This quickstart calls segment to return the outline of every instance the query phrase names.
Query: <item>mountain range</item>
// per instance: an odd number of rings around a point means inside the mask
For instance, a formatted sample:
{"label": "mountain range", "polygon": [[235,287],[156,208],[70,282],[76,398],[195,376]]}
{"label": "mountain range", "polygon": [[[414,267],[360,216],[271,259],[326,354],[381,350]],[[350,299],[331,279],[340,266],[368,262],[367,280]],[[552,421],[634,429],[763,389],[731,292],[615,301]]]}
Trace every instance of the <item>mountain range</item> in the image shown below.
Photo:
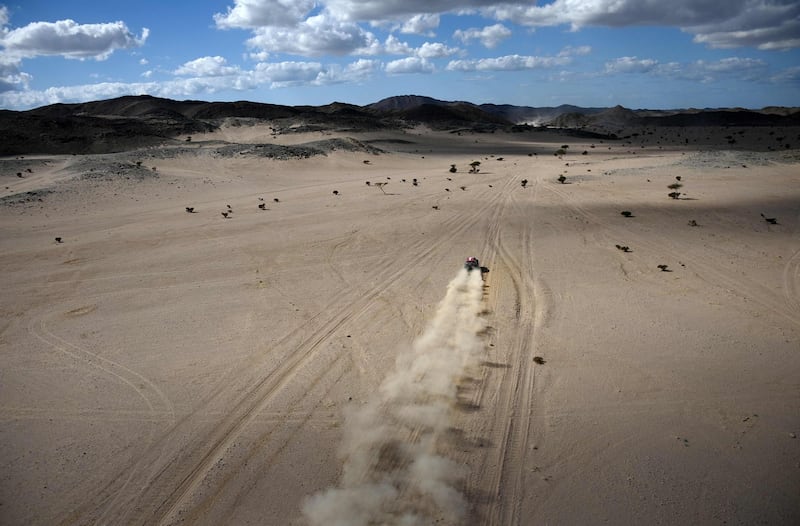
{"label": "mountain range", "polygon": [[633,110],[618,106],[611,108],[587,108],[575,106],[539,107],[472,103],[464,101],[444,101],[417,95],[394,96],[363,106],[335,102],[321,106],[288,106],[244,101],[230,102],[180,101],[141,95],[75,104],[55,104],[24,111],[0,110],[0,131],[4,139],[0,145],[0,156],[36,153],[105,153],[154,145],[183,135],[213,131],[223,125],[243,125],[266,121],[278,133],[325,130],[348,131],[365,131],[406,127],[423,124],[435,129],[487,132],[503,129],[518,131],[532,127],[552,127],[613,138],[624,130],[640,126],[800,126],[800,108],[773,107],[756,110],[738,108],[724,109]]}

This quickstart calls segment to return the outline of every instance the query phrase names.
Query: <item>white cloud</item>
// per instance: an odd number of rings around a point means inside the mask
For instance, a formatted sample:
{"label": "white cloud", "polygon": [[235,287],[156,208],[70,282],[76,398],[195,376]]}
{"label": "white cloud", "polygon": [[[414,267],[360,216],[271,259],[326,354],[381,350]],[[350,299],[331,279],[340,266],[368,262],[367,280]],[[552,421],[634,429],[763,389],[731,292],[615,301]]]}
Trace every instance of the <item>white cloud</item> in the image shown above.
{"label": "white cloud", "polygon": [[142,58],[139,60],[139,64],[141,65],[145,65],[149,64],[149,62],[146,58]]}
{"label": "white cloud", "polygon": [[218,28],[248,28],[252,29],[262,27],[291,27],[301,22],[315,6],[316,2],[312,0],[234,0],[234,7],[228,7],[225,14],[218,13],[213,16]]}
{"label": "white cloud", "polygon": [[456,30],[452,36],[465,44],[469,44],[472,40],[479,40],[483,46],[491,49],[496,47],[501,41],[511,36],[512,32],[505,26],[499,23],[491,26],[487,26],[481,29],[477,28],[472,28],[465,30]]}
{"label": "white cloud", "polygon": [[611,75],[615,74],[634,73],[645,73],[653,70],[658,65],[658,61],[651,59],[639,59],[636,57],[620,57],[606,63],[604,67],[604,72]]}
{"label": "white cloud", "polygon": [[392,61],[386,64],[385,71],[390,74],[433,73],[435,68],[433,64],[424,58],[416,57],[408,57]]}
{"label": "white cloud", "polygon": [[[248,91],[264,86],[274,89],[304,85],[320,86],[338,83],[359,82],[366,79],[381,67],[380,61],[361,59],[345,65],[334,64],[324,65],[318,62],[299,62],[289,61],[257,64],[252,70],[239,70],[232,75],[187,77],[158,82],[107,82],[83,85],[52,87],[44,90],[2,91],[4,71],[0,63],[0,107],[11,108],[27,108],[66,102],[79,102],[112,98],[127,95],[147,94],[159,97],[178,99],[192,98],[227,91]],[[147,71],[142,75],[148,79],[151,73]]]}
{"label": "white cloud", "polygon": [[382,45],[376,40],[372,41],[368,47],[354,50],[354,54],[369,55],[380,55],[382,54],[415,56],[428,59],[451,56],[461,52],[460,48],[453,48],[441,43],[424,42],[420,47],[416,48],[390,34]]}
{"label": "white cloud", "polygon": [[267,63],[258,63],[254,71],[254,79],[260,84],[268,83],[273,87],[284,87],[309,83],[315,80],[324,69],[322,64],[318,62],[306,62],[284,61],[285,62]]}
{"label": "white cloud", "polygon": [[44,90],[31,90],[0,93],[0,105],[7,107],[28,108],[63,102],[74,102],[107,99],[125,95],[132,95],[149,94],[157,96],[164,96],[162,91],[158,89],[160,85],[153,83],[98,83],[85,85],[51,87]]}
{"label": "white cloud", "polygon": [[433,30],[439,26],[440,22],[440,18],[439,14],[418,14],[405,21],[400,29],[401,33],[414,34],[429,36],[434,36]]}
{"label": "white cloud", "polygon": [[370,77],[380,66],[380,61],[360,59],[344,66],[337,64],[330,64],[324,65],[318,62],[287,61],[270,63],[258,63],[253,72],[248,72],[254,84],[259,85],[268,84],[272,89],[304,85],[318,85],[316,86],[362,81]]}
{"label": "white cloud", "polygon": [[757,81],[762,80],[769,66],[763,60],[748,58],[732,57],[710,62],[701,60],[685,63],[672,62],[662,63],[652,58],[642,59],[635,57],[620,57],[608,62],[604,66],[603,73],[607,75],[628,74],[646,74],[668,78],[672,80],[680,79],[707,83],[712,82],[725,78],[732,78],[751,81]]}
{"label": "white cloud", "polygon": [[584,45],[575,47],[571,46],[567,46],[560,51],[558,55],[563,57],[570,56],[584,56],[590,54],[592,50],[591,46]]}
{"label": "white cloud", "polygon": [[394,20],[407,19],[420,14],[429,14],[461,11],[475,8],[491,6],[500,2],[488,0],[325,0],[324,3],[329,11],[342,19],[363,21]]}
{"label": "white cloud", "polygon": [[227,76],[238,74],[240,71],[238,67],[228,66],[226,59],[220,56],[206,56],[187,62],[175,70],[174,74],[180,76],[203,77]]}
{"label": "white cloud", "polygon": [[796,83],[800,82],[800,66],[796,66],[787,68],[770,77],[770,81],[777,83]]}
{"label": "white cloud", "polygon": [[364,81],[370,78],[375,71],[380,67],[381,61],[364,59],[360,59],[343,67],[336,64],[329,65],[326,70],[320,72],[312,84],[319,85],[324,85],[344,83],[356,83]]}
{"label": "white cloud", "polygon": [[446,69],[452,71],[511,71],[550,68],[568,63],[569,59],[565,57],[551,57],[523,56],[515,54],[492,58],[488,58],[472,60],[454,60],[449,62]]}
{"label": "white cloud", "polygon": [[259,51],[257,52],[252,52],[245,55],[250,59],[259,62],[263,62],[267,61],[270,55],[267,51]]}
{"label": "white cloud", "polygon": [[461,51],[459,48],[451,48],[442,43],[435,43],[425,42],[413,52],[417,56],[425,59],[447,57],[457,54]]}
{"label": "white cloud", "polygon": [[303,56],[345,55],[360,49],[368,49],[377,43],[375,36],[354,23],[337,21],[323,14],[310,17],[295,27],[262,27],[254,30],[254,36],[246,42],[250,47],[263,52],[280,53],[285,53]]}
{"label": "white cloud", "polygon": [[407,43],[401,41],[393,35],[389,35],[384,44],[383,50],[377,49],[378,53],[383,52],[396,55],[411,55],[414,53],[414,49]]}
{"label": "white cloud", "polygon": [[105,60],[116,50],[142,46],[149,35],[149,30],[144,28],[140,37],[136,37],[122,21],[109,23],[91,24],[79,24],[72,20],[62,20],[55,22],[34,22],[20,28],[9,30],[4,30],[0,36],[0,44],[4,49],[4,54],[20,58],[32,58],[38,56],[61,56],[67,58]]}
{"label": "white cloud", "polygon": [[583,26],[597,26],[620,27],[638,25],[667,26],[679,27],[695,36],[695,41],[714,47],[754,46],[763,49],[788,49],[800,46],[800,3],[794,0],[698,0],[645,1],[638,0],[556,0],[551,3],[542,5],[531,5],[527,2],[498,2],[483,12],[499,20],[509,20],[527,26],[551,26],[567,24],[576,30]]}
{"label": "white cloud", "polygon": [[760,20],[738,18],[723,25],[707,25],[686,29],[684,30],[695,34],[693,41],[697,43],[705,44],[713,48],[731,48],[745,46],[753,47],[764,50],[785,50],[800,47],[800,8],[789,18],[777,18],[764,24],[759,24]]}
{"label": "white cloud", "polygon": [[4,57],[0,56],[0,93],[13,90],[28,89],[29,84],[33,77],[29,74],[19,70],[19,62],[13,60],[5,61]]}

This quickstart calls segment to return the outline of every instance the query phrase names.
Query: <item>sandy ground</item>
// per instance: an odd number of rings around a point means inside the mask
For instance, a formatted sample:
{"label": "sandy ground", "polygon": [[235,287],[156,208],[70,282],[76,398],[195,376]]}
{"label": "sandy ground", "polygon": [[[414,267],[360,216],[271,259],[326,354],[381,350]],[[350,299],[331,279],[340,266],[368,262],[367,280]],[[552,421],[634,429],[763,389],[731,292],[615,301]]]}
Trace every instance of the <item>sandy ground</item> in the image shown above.
{"label": "sandy ground", "polygon": [[[388,153],[334,152],[326,156],[283,161],[253,157],[215,158],[203,152],[214,141],[302,143],[322,135],[272,137],[268,128],[249,127],[193,138],[194,152],[171,157],[152,150],[117,156],[127,168],[108,168],[108,160],[75,156],[2,159],[0,221],[0,467],[0,521],[4,524],[392,524],[404,518],[416,524],[800,524],[800,265],[800,172],[797,151],[759,153],[686,150],[571,140],[565,157],[552,155],[565,139],[546,136],[384,132],[358,136]],[[484,283],[459,270],[470,254],[488,268]],[[682,181],[680,200],[666,196],[678,175]],[[474,160],[481,161],[479,174],[466,173]]]}

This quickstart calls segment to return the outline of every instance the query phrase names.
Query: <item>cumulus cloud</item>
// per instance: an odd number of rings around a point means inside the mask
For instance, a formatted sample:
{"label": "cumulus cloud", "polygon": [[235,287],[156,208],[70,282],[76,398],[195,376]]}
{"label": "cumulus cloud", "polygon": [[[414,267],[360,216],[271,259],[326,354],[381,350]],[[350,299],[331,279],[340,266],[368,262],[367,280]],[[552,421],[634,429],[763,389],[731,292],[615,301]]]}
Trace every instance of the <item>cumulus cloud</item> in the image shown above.
{"label": "cumulus cloud", "polygon": [[653,70],[658,65],[658,61],[651,59],[639,59],[636,57],[624,56],[626,57],[620,57],[606,63],[604,67],[604,73],[609,74],[640,73],[645,73]]}
{"label": "cumulus cloud", "polygon": [[175,70],[174,74],[181,76],[206,77],[234,75],[240,72],[239,67],[228,66],[226,60],[222,56],[203,57],[187,62]]}
{"label": "cumulus cloud", "polygon": [[439,26],[440,22],[440,18],[439,14],[417,14],[404,22],[400,29],[401,33],[425,35],[428,36],[433,36],[434,34],[433,30]]}
{"label": "cumulus cloud", "polygon": [[376,53],[384,52],[388,54],[401,55],[412,55],[414,52],[414,48],[407,43],[401,41],[393,35],[389,35],[386,40],[382,49],[376,50]]}
{"label": "cumulus cloud", "polygon": [[392,20],[407,19],[420,14],[428,14],[454,12],[483,7],[491,6],[500,2],[487,0],[351,0],[326,0],[324,3],[329,11],[344,19],[365,21]]}
{"label": "cumulus cloud", "polygon": [[783,70],[770,77],[770,81],[777,83],[785,83],[787,82],[796,83],[800,82],[800,66],[796,66],[794,67],[790,67]]}
{"label": "cumulus cloud", "polygon": [[234,7],[228,7],[226,13],[218,13],[213,16],[218,28],[241,28],[250,29],[262,27],[291,27],[301,22],[315,6],[316,2],[312,0],[234,0]]}
{"label": "cumulus cloud", "polygon": [[434,66],[431,62],[424,58],[418,57],[407,57],[405,58],[392,61],[386,64],[385,71],[390,74],[401,74],[422,73],[426,74],[434,72]]}
{"label": "cumulus cloud", "polygon": [[[182,75],[171,80],[140,82],[108,82],[71,86],[56,86],[41,90],[10,90],[5,86],[6,78],[13,79],[13,70],[4,67],[0,60],[0,107],[11,108],[28,108],[63,102],[80,102],[118,97],[125,95],[135,95],[148,94],[160,97],[179,99],[191,98],[226,91],[248,91],[265,86],[274,89],[303,85],[320,86],[364,80],[381,68],[381,61],[360,59],[345,65],[300,61],[288,61],[256,64],[252,70],[244,70],[219,62],[213,57],[204,57],[181,65]],[[153,72],[148,70],[141,75],[148,79]]]}
{"label": "cumulus cloud", "polygon": [[418,48],[414,52],[416,56],[427,59],[434,58],[448,57],[457,54],[461,51],[459,48],[453,48],[441,43],[435,43],[425,42]]}
{"label": "cumulus cloud", "polygon": [[376,60],[360,59],[343,67],[337,64],[328,65],[324,70],[319,72],[312,85],[327,85],[343,83],[355,83],[364,81],[370,78],[374,72],[380,68],[381,62]]}
{"label": "cumulus cloud", "polygon": [[625,56],[605,63],[603,73],[607,75],[628,74],[647,74],[674,79],[690,80],[708,83],[724,78],[735,78],[743,80],[758,81],[767,73],[768,65],[765,61],[757,59],[736,57],[731,57],[715,61],[706,61],[700,60],[684,63],[672,62],[662,63],[654,59]]}
{"label": "cumulus cloud", "polygon": [[8,60],[4,57],[0,56],[0,93],[13,90],[28,89],[32,77],[30,74],[20,71],[18,61],[12,59]]}
{"label": "cumulus cloud", "polygon": [[584,26],[597,26],[620,27],[637,25],[674,26],[695,35],[695,41],[714,47],[754,46],[763,49],[787,49],[800,46],[800,4],[795,0],[729,0],[725,2],[714,0],[674,0],[667,2],[632,0],[556,0],[548,4],[531,6],[529,2],[504,2],[484,9],[486,14],[500,20],[510,20],[520,24],[536,27],[543,26],[570,25],[575,31]]}
{"label": "cumulus cloud", "polygon": [[492,58],[452,60],[448,64],[446,69],[452,71],[460,71],[464,72],[475,71],[513,71],[539,69],[550,68],[566,64],[570,61],[567,57],[552,57],[524,56],[515,54]]}
{"label": "cumulus cloud", "polygon": [[268,84],[274,87],[284,87],[312,83],[324,69],[322,64],[318,62],[306,62],[284,61],[285,62],[267,63],[261,63],[257,64],[254,71],[254,75],[259,84]]}
{"label": "cumulus cloud", "polygon": [[763,6],[759,9],[745,10],[730,18],[720,23],[704,24],[683,29],[688,32],[694,34],[694,42],[708,45],[713,48],[732,48],[746,46],[766,50],[785,50],[800,47],[800,4],[788,5],[783,5],[779,1],[767,6]]}
{"label": "cumulus cloud", "polygon": [[[19,58],[31,58],[39,56],[61,56],[67,58],[105,60],[116,50],[143,46],[150,31],[145,27],[139,37],[133,34],[122,21],[108,23],[90,24],[79,24],[72,20],[61,20],[56,22],[34,22],[22,27],[3,31],[0,35],[0,44],[4,49],[4,54]],[[3,16],[8,19],[7,11]]]}
{"label": "cumulus cloud", "polygon": [[582,56],[590,54],[592,50],[591,46],[567,46],[560,51],[558,55],[563,57],[566,56]]}
{"label": "cumulus cloud", "polygon": [[481,29],[477,28],[471,28],[464,30],[456,30],[453,35],[455,39],[459,40],[465,44],[469,44],[471,41],[478,40],[484,46],[491,49],[496,47],[500,42],[510,37],[512,33],[510,29],[503,25],[498,23],[491,26],[487,26]]}
{"label": "cumulus cloud", "polygon": [[254,30],[254,36],[247,41],[248,46],[260,51],[276,53],[285,53],[304,56],[343,55],[351,53],[359,49],[368,49],[376,44],[377,40],[375,36],[354,23],[335,20],[328,16],[321,14],[312,16],[292,27],[282,27],[272,26],[262,27]]}

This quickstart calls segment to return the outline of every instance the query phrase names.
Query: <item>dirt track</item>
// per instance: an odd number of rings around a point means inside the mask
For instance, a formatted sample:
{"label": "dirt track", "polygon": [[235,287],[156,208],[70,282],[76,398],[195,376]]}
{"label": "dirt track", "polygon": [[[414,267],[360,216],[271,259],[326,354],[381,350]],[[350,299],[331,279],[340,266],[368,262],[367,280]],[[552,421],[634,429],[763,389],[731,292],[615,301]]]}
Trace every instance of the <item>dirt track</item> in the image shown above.
{"label": "dirt track", "polygon": [[[469,504],[467,524],[599,523],[603,522],[704,523],[727,520],[787,523],[798,518],[798,421],[800,305],[800,215],[796,165],[770,162],[757,173],[739,166],[696,169],[677,152],[646,151],[633,156],[617,151],[557,159],[547,145],[518,144],[515,137],[461,139],[444,135],[421,138],[405,152],[380,155],[338,152],[325,157],[286,161],[192,157],[146,161],[158,165],[158,178],[63,183],[70,160],[60,158],[25,181],[25,190],[63,181],[40,201],[3,205],[1,216],[2,312],[2,522],[12,524],[301,524],[305,500],[340,483],[344,411],[368,405],[400,355],[421,335],[466,255],[475,255],[490,269],[485,282],[485,358],[469,378],[461,378],[446,433],[437,442],[437,453],[467,468],[456,487]],[[664,188],[682,174],[690,199],[672,202]],[[771,227],[757,215],[765,210],[781,218]],[[480,174],[466,174],[471,160],[482,161]],[[631,245],[631,254],[614,249],[618,243]],[[571,185],[554,181],[565,170]],[[626,207],[635,211],[633,219],[619,216]]]}

